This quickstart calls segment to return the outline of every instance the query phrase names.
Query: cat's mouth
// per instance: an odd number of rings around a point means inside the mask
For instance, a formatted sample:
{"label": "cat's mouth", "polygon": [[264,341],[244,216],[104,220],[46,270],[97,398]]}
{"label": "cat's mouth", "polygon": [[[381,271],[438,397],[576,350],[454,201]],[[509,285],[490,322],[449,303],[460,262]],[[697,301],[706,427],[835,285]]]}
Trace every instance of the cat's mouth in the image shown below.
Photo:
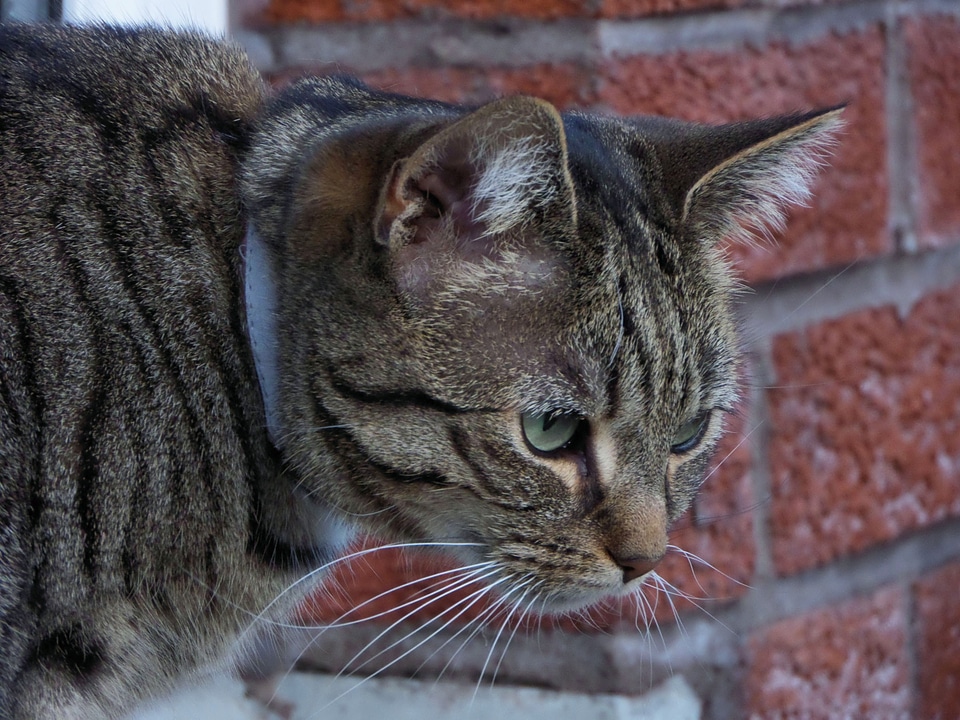
{"label": "cat's mouth", "polygon": [[629,561],[633,564],[628,568],[609,553],[594,555],[583,552],[576,554],[577,563],[566,563],[562,552],[553,557],[535,555],[535,551],[522,552],[506,543],[492,546],[475,533],[466,533],[471,538],[451,549],[465,568],[489,567],[489,576],[483,581],[501,596],[523,595],[526,601],[536,606],[543,615],[581,610],[609,600],[634,596],[657,576],[654,571],[657,562],[645,560]]}

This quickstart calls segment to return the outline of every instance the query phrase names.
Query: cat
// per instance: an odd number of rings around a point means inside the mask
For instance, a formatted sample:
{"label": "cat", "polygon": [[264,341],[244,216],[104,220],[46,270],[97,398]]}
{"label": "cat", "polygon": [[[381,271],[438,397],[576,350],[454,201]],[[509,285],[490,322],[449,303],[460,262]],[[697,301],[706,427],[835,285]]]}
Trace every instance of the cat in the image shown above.
{"label": "cat", "polygon": [[780,224],[787,205],[803,200],[840,123],[839,108],[711,128],[662,118],[621,119],[558,110],[544,101],[520,95],[468,108],[380,92],[346,78],[305,78],[272,96],[239,48],[193,34],[141,29],[5,26],[0,31],[0,716],[7,718],[115,718],[210,667],[227,667],[242,655],[255,620],[283,619],[316,583],[300,581],[340,551],[353,525],[394,541],[444,545],[504,593],[519,589],[550,612],[634,592],[665,553],[668,525],[690,505],[736,395],[737,342],[730,307],[736,284],[720,249],[721,239]]}

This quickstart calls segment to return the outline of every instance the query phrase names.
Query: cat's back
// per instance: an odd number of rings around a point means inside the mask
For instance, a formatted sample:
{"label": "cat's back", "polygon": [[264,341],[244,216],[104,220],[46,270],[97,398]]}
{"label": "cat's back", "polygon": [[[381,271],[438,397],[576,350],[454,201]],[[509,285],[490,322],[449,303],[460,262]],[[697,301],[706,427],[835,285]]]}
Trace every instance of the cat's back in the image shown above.
{"label": "cat's back", "polygon": [[262,410],[247,341],[240,282],[244,217],[236,180],[252,122],[262,103],[263,84],[241,50],[200,36],[144,29],[36,27],[0,25],[0,649],[0,716],[18,716],[9,703],[21,696],[21,715],[50,700],[24,694],[29,673],[48,673],[37,687],[64,688],[76,663],[64,665],[64,646],[76,658],[107,664],[127,653],[116,618],[129,616],[133,624],[152,625],[150,583],[173,567],[219,582],[217,573],[231,569],[225,558],[242,557],[246,534],[248,483],[266,468]]}
{"label": "cat's back", "polygon": [[[155,126],[158,114],[177,106],[194,108],[198,112],[215,112],[236,116],[249,116],[258,109],[262,91],[260,79],[243,52],[235,46],[198,33],[172,32],[150,28],[125,28],[112,26],[68,27],[53,25],[0,24],[0,104],[5,120],[15,119],[17,109],[26,120],[35,112],[58,114],[73,108],[104,124],[138,122]],[[4,124],[3,131],[16,126]]]}
{"label": "cat's back", "polygon": [[[85,191],[108,164],[114,172],[129,164],[150,172],[150,157],[175,143],[183,156],[191,156],[201,172],[218,172],[211,164],[211,140],[237,144],[243,141],[244,124],[259,108],[262,93],[261,82],[241,50],[196,34],[110,27],[77,28],[52,26],[0,25],[0,202],[5,212],[25,213],[42,209],[35,200],[47,186],[60,192],[59,185],[72,182]],[[207,132],[189,132],[191,126],[204,125]]]}

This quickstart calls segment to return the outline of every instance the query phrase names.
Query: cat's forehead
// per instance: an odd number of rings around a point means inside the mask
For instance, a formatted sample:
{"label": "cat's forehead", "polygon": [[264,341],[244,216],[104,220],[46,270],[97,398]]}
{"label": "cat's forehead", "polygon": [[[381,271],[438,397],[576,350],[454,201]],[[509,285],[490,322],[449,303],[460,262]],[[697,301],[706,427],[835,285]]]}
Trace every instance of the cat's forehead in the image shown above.
{"label": "cat's forehead", "polygon": [[674,223],[671,211],[664,195],[661,171],[658,160],[649,143],[637,129],[614,118],[574,113],[563,116],[568,154],[568,164],[578,207],[581,212],[600,214],[624,231],[652,227],[667,231]]}

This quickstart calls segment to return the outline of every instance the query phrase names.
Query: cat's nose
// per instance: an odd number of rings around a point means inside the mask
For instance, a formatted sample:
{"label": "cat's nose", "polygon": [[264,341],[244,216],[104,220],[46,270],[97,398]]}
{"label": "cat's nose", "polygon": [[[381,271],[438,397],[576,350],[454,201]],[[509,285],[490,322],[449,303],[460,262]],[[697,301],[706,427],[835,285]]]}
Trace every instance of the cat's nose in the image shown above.
{"label": "cat's nose", "polygon": [[626,584],[636,579],[641,577],[654,570],[663,557],[651,558],[645,557],[621,558],[614,556],[614,559],[623,571],[623,583]]}

